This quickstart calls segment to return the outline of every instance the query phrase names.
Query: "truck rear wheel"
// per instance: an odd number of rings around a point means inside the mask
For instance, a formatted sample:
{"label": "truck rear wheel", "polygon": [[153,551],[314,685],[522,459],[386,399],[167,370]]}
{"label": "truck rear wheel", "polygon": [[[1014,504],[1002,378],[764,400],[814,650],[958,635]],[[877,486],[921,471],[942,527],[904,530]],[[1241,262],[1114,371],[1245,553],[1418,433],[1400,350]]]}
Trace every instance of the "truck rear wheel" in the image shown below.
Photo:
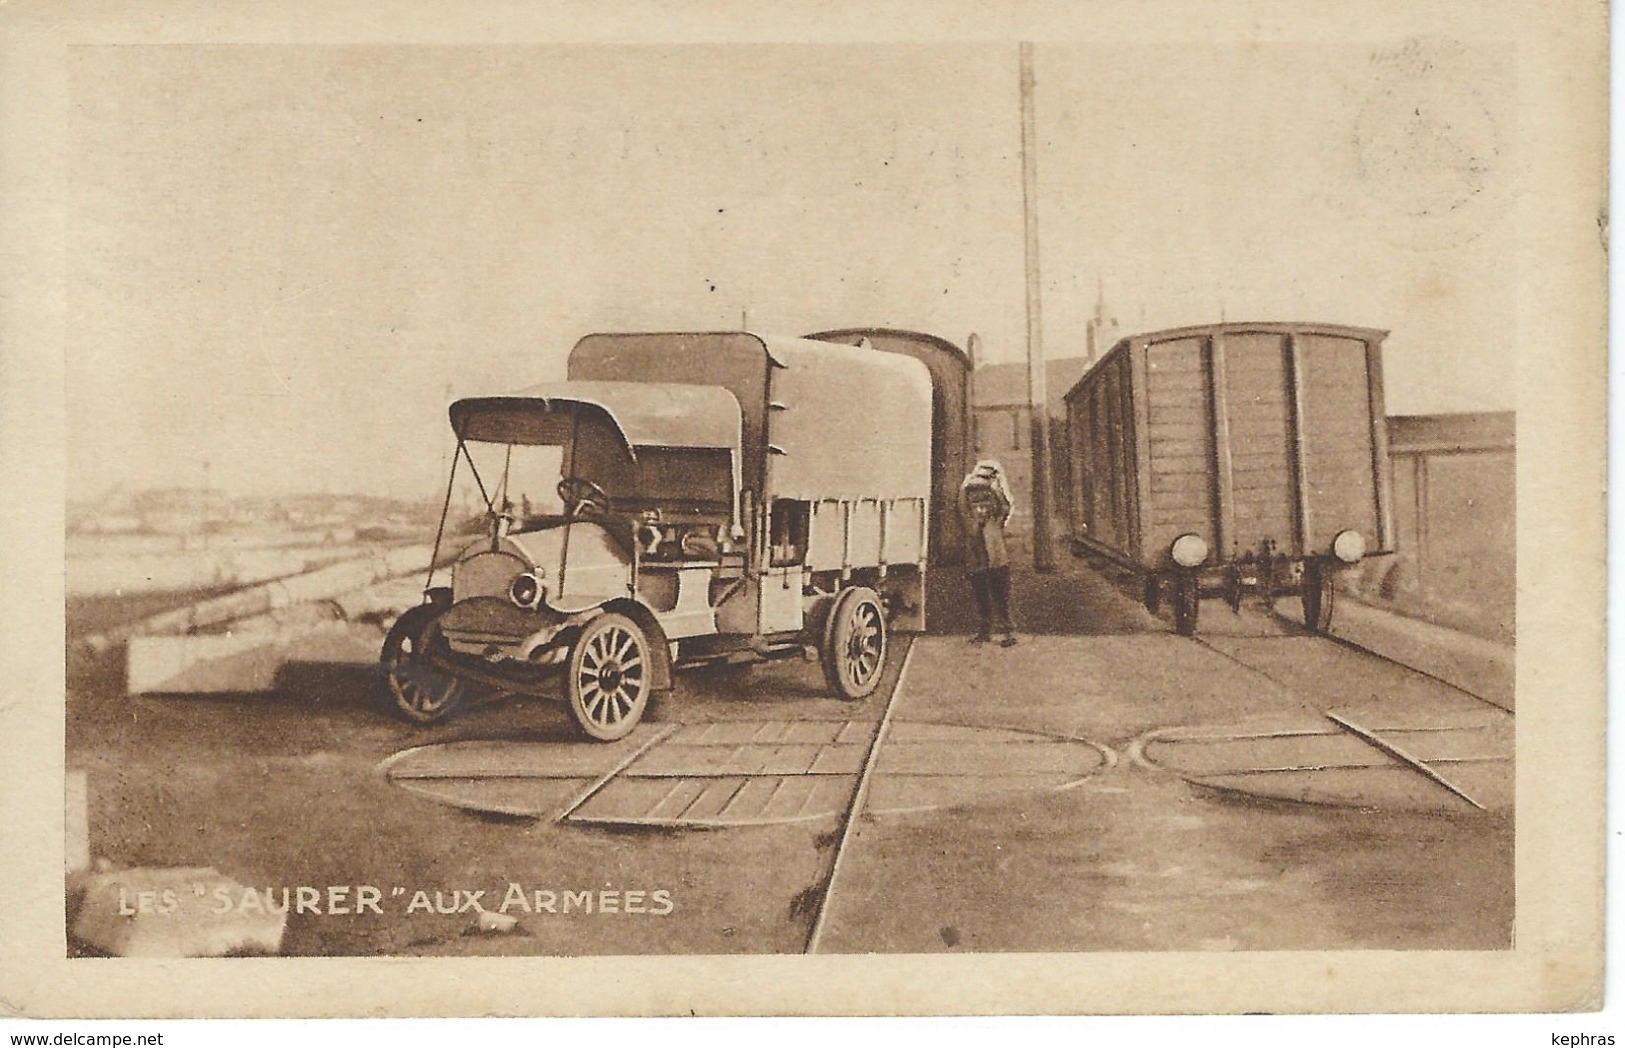
{"label": "truck rear wheel", "polygon": [[652,666],[648,639],[637,623],[622,614],[606,613],[593,618],[583,629],[571,650],[566,687],[569,710],[578,727],[590,738],[600,741],[615,741],[628,735],[643,716],[650,695]]}
{"label": "truck rear wheel", "polygon": [[883,605],[875,591],[867,587],[853,587],[842,593],[835,601],[825,626],[820,655],[826,682],[837,695],[848,700],[863,699],[875,691],[885,666],[888,647],[887,625]]}

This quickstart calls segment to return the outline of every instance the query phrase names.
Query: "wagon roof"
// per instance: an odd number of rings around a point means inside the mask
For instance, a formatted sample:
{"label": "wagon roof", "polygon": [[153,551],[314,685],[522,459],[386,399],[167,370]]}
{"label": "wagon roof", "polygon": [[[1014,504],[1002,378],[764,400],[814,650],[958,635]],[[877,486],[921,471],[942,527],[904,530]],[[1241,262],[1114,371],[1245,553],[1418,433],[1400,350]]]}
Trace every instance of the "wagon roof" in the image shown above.
{"label": "wagon roof", "polygon": [[469,437],[482,431],[473,425],[481,415],[494,420],[517,413],[551,414],[578,404],[601,411],[612,422],[630,450],[640,447],[738,449],[740,445],[740,406],[732,394],[719,387],[663,383],[600,381],[566,381],[536,385],[510,395],[459,399],[448,410],[454,431],[462,438],[500,441],[503,427],[497,422],[487,434]]}
{"label": "wagon roof", "polygon": [[1097,367],[1126,345],[1154,343],[1182,338],[1228,334],[1259,333],[1291,334],[1295,333],[1343,336],[1366,341],[1382,341],[1390,332],[1384,329],[1310,321],[1264,321],[1260,322],[1226,322],[1204,325],[1192,325],[1125,335],[1091,364],[1082,377],[1068,390],[1063,399],[1070,400]]}
{"label": "wagon roof", "polygon": [[1265,333],[1309,333],[1342,334],[1366,337],[1378,336],[1385,337],[1389,332],[1383,329],[1309,321],[1273,322],[1227,322],[1205,325],[1193,325],[1127,335],[1120,339],[1119,343],[1137,341],[1161,341],[1166,339],[1206,334],[1228,334],[1254,332]]}

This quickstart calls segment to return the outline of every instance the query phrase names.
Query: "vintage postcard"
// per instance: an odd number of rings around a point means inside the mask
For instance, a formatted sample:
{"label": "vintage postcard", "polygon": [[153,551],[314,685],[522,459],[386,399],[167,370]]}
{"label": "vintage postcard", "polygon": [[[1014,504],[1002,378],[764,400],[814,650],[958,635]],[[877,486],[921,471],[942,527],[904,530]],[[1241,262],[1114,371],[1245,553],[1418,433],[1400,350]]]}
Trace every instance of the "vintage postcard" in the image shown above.
{"label": "vintage postcard", "polygon": [[667,5],[277,8],[18,3],[4,9],[4,446],[7,468],[4,749],[3,1009],[30,1017],[1579,1011],[1601,1004],[1606,9],[1509,1],[1487,4],[886,5],[876,10]]}

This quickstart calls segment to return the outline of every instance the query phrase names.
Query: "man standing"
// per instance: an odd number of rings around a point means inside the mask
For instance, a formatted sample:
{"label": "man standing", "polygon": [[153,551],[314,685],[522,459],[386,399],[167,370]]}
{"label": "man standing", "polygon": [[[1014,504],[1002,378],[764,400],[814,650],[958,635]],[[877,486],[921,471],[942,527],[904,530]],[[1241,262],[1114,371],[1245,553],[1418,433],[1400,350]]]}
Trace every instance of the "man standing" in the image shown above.
{"label": "man standing", "polygon": [[987,643],[997,630],[1001,635],[1000,645],[1008,647],[1017,643],[1010,617],[1010,570],[1004,531],[1014,509],[1012,499],[999,462],[983,459],[961,484],[960,509],[965,519],[971,583],[980,618],[979,632],[971,639],[976,644]]}

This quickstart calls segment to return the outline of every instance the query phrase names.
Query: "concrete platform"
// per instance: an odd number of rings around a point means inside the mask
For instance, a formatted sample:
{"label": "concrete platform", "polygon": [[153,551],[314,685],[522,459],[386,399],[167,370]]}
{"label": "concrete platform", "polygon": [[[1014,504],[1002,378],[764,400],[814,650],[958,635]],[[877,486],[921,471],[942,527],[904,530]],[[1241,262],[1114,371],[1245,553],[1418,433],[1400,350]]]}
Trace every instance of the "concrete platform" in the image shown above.
{"label": "concrete platform", "polygon": [[126,684],[129,695],[177,694],[269,693],[276,688],[287,665],[302,662],[349,663],[364,667],[376,664],[383,633],[375,626],[336,621],[312,626],[286,629],[198,635],[132,637],[127,643]]}

